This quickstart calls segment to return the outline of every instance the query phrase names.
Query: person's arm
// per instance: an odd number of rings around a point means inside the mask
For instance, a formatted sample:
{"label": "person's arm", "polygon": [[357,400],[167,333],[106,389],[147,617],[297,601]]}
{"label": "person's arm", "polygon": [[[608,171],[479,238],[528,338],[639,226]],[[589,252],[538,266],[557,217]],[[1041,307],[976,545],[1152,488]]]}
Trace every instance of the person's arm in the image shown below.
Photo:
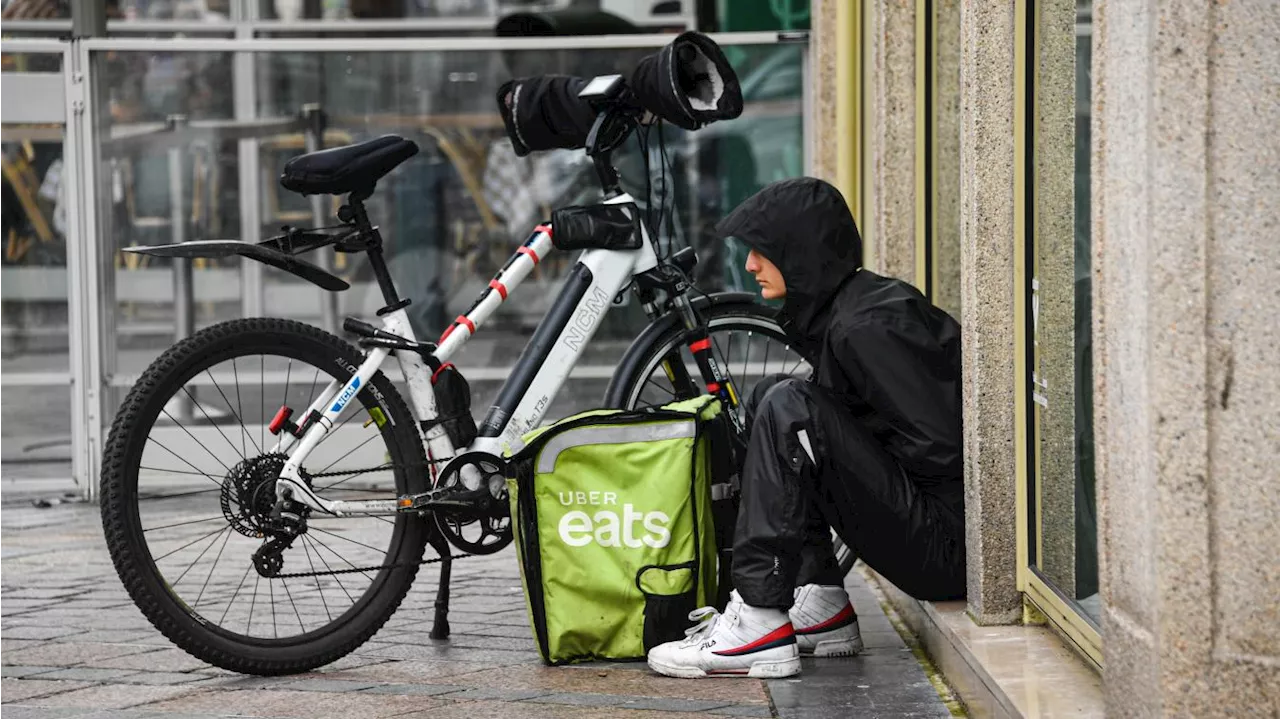
{"label": "person's arm", "polygon": [[957,370],[947,358],[947,348],[941,347],[925,326],[895,316],[885,317],[872,316],[861,320],[838,333],[834,349],[835,358],[854,390],[899,436],[894,448],[900,461],[908,471],[930,474],[957,468],[962,451],[960,408],[956,403],[960,379]]}

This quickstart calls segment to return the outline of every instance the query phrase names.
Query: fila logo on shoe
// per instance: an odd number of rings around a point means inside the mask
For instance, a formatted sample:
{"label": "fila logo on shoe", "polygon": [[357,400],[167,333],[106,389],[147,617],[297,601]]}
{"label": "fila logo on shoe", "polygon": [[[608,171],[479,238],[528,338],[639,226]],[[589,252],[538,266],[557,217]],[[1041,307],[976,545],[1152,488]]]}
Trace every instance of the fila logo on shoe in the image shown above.
{"label": "fila logo on shoe", "polygon": [[763,651],[796,643],[795,631],[792,624],[789,622],[762,637],[745,645],[732,649],[714,651],[713,654],[720,656],[739,656]]}

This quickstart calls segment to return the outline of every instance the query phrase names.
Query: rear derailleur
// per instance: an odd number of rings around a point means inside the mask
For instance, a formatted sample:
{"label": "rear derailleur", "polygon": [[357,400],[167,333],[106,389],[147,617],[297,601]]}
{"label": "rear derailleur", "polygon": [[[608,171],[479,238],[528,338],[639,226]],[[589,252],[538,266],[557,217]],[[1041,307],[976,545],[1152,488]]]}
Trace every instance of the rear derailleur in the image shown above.
{"label": "rear derailleur", "polygon": [[296,539],[307,531],[306,515],[310,511],[306,506],[288,499],[277,500],[263,529],[270,538],[255,551],[252,557],[253,564],[260,576],[268,578],[278,576],[284,564],[283,552],[289,548]]}

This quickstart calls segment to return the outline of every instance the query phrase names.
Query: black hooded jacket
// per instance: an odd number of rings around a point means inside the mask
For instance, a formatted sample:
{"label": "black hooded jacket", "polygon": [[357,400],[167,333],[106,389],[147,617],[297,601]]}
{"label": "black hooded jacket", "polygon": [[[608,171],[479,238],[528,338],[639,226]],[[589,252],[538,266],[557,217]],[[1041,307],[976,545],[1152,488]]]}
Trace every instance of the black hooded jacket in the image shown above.
{"label": "black hooded jacket", "polygon": [[785,281],[787,294],[779,319],[789,338],[815,369],[810,380],[837,396],[922,489],[959,501],[963,492],[960,329],[957,322],[910,285],[860,268],[862,248],[858,229],[843,197],[833,186],[811,177],[774,182],[749,198],[715,227],[720,238],[736,237],[777,265]]}

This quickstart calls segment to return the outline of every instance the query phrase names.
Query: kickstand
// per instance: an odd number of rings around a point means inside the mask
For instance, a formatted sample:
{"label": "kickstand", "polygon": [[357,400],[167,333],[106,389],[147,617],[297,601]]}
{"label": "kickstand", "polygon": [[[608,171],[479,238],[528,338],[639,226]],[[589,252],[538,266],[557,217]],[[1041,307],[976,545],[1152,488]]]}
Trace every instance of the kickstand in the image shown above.
{"label": "kickstand", "polygon": [[429,635],[431,639],[447,639],[451,633],[448,618],[452,558],[450,545],[444,537],[436,533],[430,544],[439,552],[441,558],[438,590],[435,602],[435,610],[432,629]]}

